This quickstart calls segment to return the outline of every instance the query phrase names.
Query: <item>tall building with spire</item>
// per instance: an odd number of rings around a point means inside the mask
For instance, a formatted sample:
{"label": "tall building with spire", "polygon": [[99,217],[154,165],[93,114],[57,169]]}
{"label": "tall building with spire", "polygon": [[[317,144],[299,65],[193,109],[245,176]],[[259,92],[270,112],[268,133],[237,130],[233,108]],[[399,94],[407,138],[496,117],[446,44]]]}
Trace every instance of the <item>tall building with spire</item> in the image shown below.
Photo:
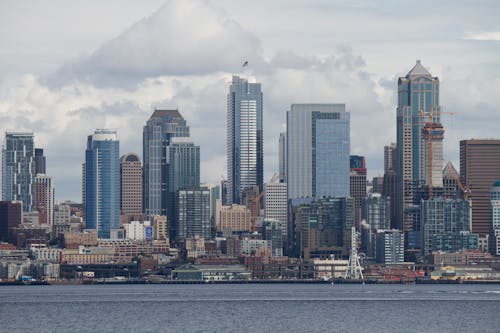
{"label": "tall building with spire", "polygon": [[[420,186],[426,185],[431,187],[435,184],[442,186],[441,172],[442,166],[442,126],[440,126],[439,79],[435,77],[417,60],[416,64],[405,77],[400,77],[398,82],[397,133],[397,215],[398,227],[405,232],[417,232],[419,227],[417,223],[418,207],[415,202],[415,197]],[[441,137],[437,139],[431,135],[435,127],[439,127]],[[432,157],[436,158],[432,162]]]}
{"label": "tall building with spire", "polygon": [[263,96],[260,83],[249,83],[247,79],[241,78],[237,76],[233,76],[227,97],[227,169],[228,175],[227,182],[227,204],[242,203],[242,195],[245,189],[257,186],[261,192],[263,189]]}
{"label": "tall building with spire", "polygon": [[156,109],[146,124],[143,129],[143,203],[144,211],[148,216],[155,215],[167,215],[168,197],[168,178],[169,176],[167,154],[167,148],[171,143],[173,137],[189,137],[189,127],[183,117],[178,110],[164,110]]}

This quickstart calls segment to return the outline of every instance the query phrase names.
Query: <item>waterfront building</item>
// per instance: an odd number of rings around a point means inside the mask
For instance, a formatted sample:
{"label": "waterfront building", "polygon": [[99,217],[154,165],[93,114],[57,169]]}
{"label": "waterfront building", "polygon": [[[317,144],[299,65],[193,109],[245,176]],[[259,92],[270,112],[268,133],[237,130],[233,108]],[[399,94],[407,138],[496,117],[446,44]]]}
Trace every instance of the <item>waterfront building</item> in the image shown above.
{"label": "waterfront building", "polygon": [[308,202],[299,202],[296,206],[292,206],[293,213],[292,218],[293,225],[295,229],[295,240],[289,240],[289,244],[293,244],[295,247],[294,251],[296,256],[306,259],[315,258],[328,258],[332,255],[338,257],[347,256],[350,244],[351,227],[354,226],[354,202],[352,198],[348,197],[342,198],[324,198],[316,200],[307,200]]}
{"label": "waterfront building", "polygon": [[34,141],[34,137],[33,133],[23,132],[6,132],[5,137],[5,142],[2,153],[2,193],[4,201],[22,201],[24,212],[29,212],[33,210],[33,186],[36,169],[34,156],[35,154]]}
{"label": "waterfront building", "polygon": [[177,219],[178,223],[178,228],[176,238],[179,241],[197,236],[207,239],[211,239],[213,235],[213,227],[211,223],[210,210],[210,191],[208,188],[196,187],[186,189],[178,190],[178,199],[177,209],[178,215]]}
{"label": "waterfront building", "polygon": [[[416,218],[418,210],[415,204],[415,196],[418,186],[433,184],[427,178],[429,173],[427,160],[430,152],[426,144],[424,127],[426,123],[440,124],[439,87],[439,79],[431,75],[428,70],[423,67],[418,59],[416,65],[410,70],[406,76],[398,78],[398,87],[397,128],[397,175],[398,179],[397,188],[397,216],[398,228],[406,233],[416,233],[418,228]],[[438,145],[432,148],[432,155],[441,156],[441,162],[436,160],[436,164],[442,163],[442,146]],[[441,165],[437,176],[441,177]],[[414,246],[409,244],[408,248]]]}
{"label": "waterfront building", "polygon": [[391,228],[391,223],[390,216],[391,212],[390,199],[381,195],[377,193],[373,193],[368,195],[363,201],[362,208],[362,217],[370,227],[374,230],[385,230]]}
{"label": "waterfront building", "polygon": [[464,249],[469,249],[473,250],[478,248],[478,235],[471,233],[471,201],[458,199],[454,200],[440,197],[427,200],[422,200],[420,209],[421,211],[421,238],[423,241],[423,251],[425,255],[435,251],[452,252]]}
{"label": "waterfront building", "polygon": [[287,175],[288,199],[315,197],[319,198],[328,196],[337,197],[347,197],[350,193],[350,180],[349,176],[350,168],[349,162],[350,144],[349,113],[345,112],[345,104],[292,104],[290,109],[287,113]]}
{"label": "waterfront building", "polygon": [[142,213],[142,192],[143,188],[142,179],[142,165],[138,155],[134,153],[130,153],[123,155],[120,159],[120,187],[121,195],[120,206],[122,215],[138,215]]}
{"label": "waterfront building", "polygon": [[100,238],[110,238],[110,233],[111,229],[118,229],[120,222],[120,167],[119,142],[115,131],[104,129],[95,130],[94,134],[88,136],[86,153],[85,158],[85,209],[86,225],[88,229],[96,229]]}
{"label": "waterfront building", "polygon": [[285,222],[275,219],[270,218],[266,218],[263,222],[262,233],[262,238],[271,242],[271,255],[274,256],[279,257],[283,256],[283,249],[284,245],[283,241],[286,234],[287,227]]}
{"label": "waterfront building", "polygon": [[256,239],[246,237],[241,240],[240,245],[240,255],[253,256],[271,256],[272,250],[272,241],[268,240]]}
{"label": "waterfront building", "polygon": [[0,241],[5,242],[14,243],[13,232],[14,228],[17,228],[22,222],[22,204],[20,201],[16,202],[8,201],[0,201]]}
{"label": "waterfront building", "polygon": [[379,263],[389,264],[404,263],[404,235],[401,231],[397,230],[379,230],[376,235],[376,261]]}
{"label": "waterfront building", "polygon": [[189,137],[189,127],[183,117],[178,110],[166,110],[156,109],[151,116],[143,128],[143,201],[144,211],[148,216],[155,215],[167,215],[168,191],[168,180],[169,174],[168,169],[167,148],[171,143],[173,137]]}
{"label": "waterfront building", "polygon": [[242,192],[248,187],[258,186],[260,192],[263,188],[263,96],[260,83],[249,83],[247,79],[241,78],[237,76],[233,76],[227,97],[227,170],[228,174],[227,181],[227,204],[242,204]]}
{"label": "waterfront building", "polygon": [[472,203],[472,232],[478,234],[481,238],[485,238],[490,234],[491,228],[491,212],[490,193],[491,185],[498,179],[500,179],[500,140],[490,139],[471,139],[460,141],[460,178],[462,185],[469,188],[468,198]]}
{"label": "waterfront building", "polygon": [[490,251],[493,255],[500,256],[500,178],[492,184],[490,191],[490,199],[492,212],[490,240],[489,242]]}

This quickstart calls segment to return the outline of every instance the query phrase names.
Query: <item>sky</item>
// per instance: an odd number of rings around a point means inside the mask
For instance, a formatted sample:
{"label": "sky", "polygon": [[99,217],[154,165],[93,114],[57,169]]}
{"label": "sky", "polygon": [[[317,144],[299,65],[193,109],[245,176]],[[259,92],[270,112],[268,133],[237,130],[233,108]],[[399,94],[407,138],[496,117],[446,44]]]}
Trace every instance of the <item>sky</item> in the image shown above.
{"label": "sky", "polygon": [[[396,114],[397,78],[408,73],[418,58],[432,74],[440,78],[441,102],[444,111],[456,114],[444,114],[442,121],[445,128],[444,157],[459,166],[459,140],[473,138],[500,138],[500,2],[495,0],[461,1],[363,0],[255,0],[251,1],[225,0],[51,0],[1,0],[0,5],[0,132],[33,130],[37,147],[44,148],[47,159],[47,174],[54,177],[57,200],[81,200],[81,164],[84,160],[86,137],[97,128],[109,128],[118,131],[121,154],[135,152],[142,156],[142,128],[155,107],[178,108],[190,126],[192,140],[201,146],[201,181],[216,183],[226,174],[226,96],[232,75],[240,75],[261,83],[264,96],[264,167],[266,181],[278,170],[278,134],[285,129],[286,113],[292,103],[344,103],[351,114],[351,153],[366,156],[369,178],[383,173],[383,146],[396,141]],[[247,60],[250,65],[244,69],[240,65]]]}

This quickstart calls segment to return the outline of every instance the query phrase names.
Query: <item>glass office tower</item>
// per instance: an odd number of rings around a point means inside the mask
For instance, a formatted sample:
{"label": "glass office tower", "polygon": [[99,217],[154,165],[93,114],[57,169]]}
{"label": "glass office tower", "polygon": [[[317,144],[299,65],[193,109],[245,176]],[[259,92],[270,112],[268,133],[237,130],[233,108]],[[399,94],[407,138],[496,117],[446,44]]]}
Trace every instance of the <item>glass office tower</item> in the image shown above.
{"label": "glass office tower", "polygon": [[120,167],[119,144],[116,132],[104,129],[94,131],[93,135],[88,135],[85,163],[85,212],[87,227],[89,229],[97,229],[99,238],[110,238],[110,230],[120,227]]}

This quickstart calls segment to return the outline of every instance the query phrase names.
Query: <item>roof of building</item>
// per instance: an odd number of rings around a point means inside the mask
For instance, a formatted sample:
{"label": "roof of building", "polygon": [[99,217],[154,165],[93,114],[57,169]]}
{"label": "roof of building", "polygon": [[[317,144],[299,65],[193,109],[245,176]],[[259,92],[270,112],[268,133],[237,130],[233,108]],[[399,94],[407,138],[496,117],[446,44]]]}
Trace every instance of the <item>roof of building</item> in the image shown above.
{"label": "roof of building", "polygon": [[178,109],[173,110],[169,110],[155,109],[151,117],[178,117],[183,118],[181,114],[179,113]]}
{"label": "roof of building", "polygon": [[120,158],[121,163],[122,162],[140,162],[139,156],[137,154],[133,153],[128,153],[124,155]]}
{"label": "roof of building", "polygon": [[421,64],[420,60],[416,60],[416,65],[410,70],[406,76],[407,78],[411,77],[422,76],[432,76],[428,70]]}
{"label": "roof of building", "polygon": [[459,174],[453,165],[451,161],[449,161],[446,165],[443,170],[443,177],[446,177],[459,178]]}

